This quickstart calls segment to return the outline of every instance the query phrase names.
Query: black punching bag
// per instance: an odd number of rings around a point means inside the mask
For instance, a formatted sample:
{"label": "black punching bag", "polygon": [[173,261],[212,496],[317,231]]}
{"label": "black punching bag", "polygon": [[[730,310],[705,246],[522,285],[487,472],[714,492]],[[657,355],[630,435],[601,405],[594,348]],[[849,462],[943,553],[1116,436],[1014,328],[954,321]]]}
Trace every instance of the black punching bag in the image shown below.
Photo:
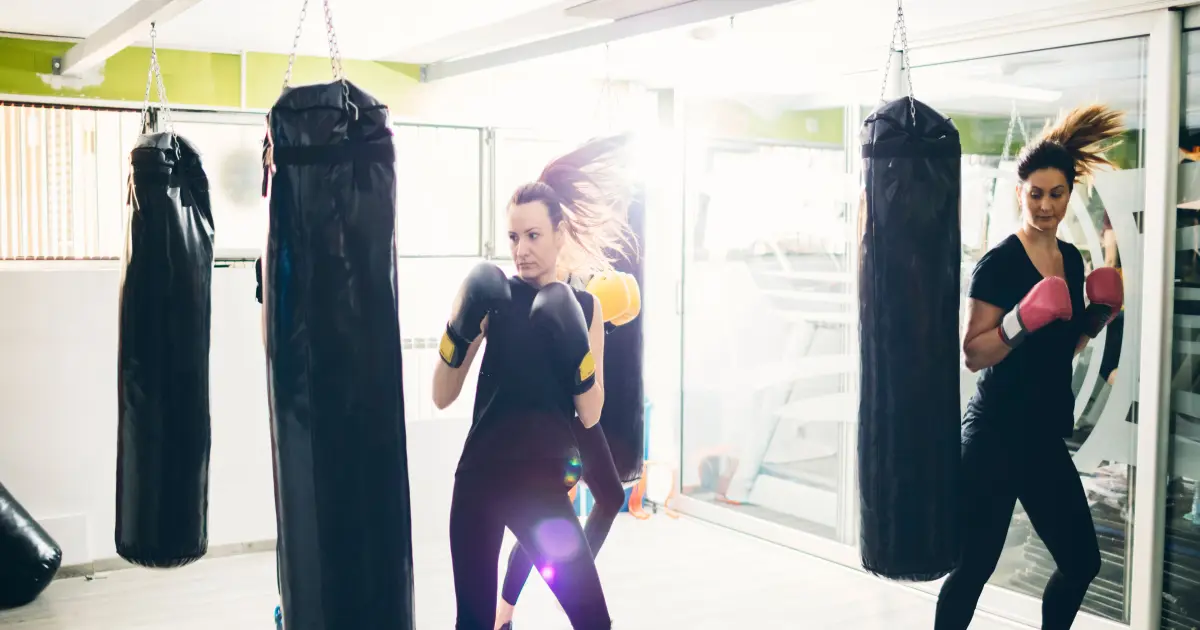
{"label": "black punching bag", "polygon": [[120,301],[118,396],[119,402],[115,540],[118,555],[134,564],[157,568],[179,567],[196,560],[206,554],[210,442],[209,361],[214,227],[207,180],[198,152],[186,140],[169,132],[141,136],[131,154],[130,214]]}
{"label": "black punching bag", "polygon": [[[623,482],[635,481],[642,476],[645,447],[644,443],[645,429],[643,362],[643,317],[639,315],[630,321],[619,326],[607,323],[604,350],[605,400],[601,415],[603,431],[609,443],[616,469]],[[628,213],[628,222],[638,247],[634,254],[615,254],[614,269],[632,275],[637,281],[641,294],[645,295],[643,263],[644,258],[645,198],[644,189],[639,187],[632,199]]]}
{"label": "black punching bag", "polygon": [[865,191],[861,211],[860,324],[861,378],[858,449],[861,508],[861,552],[864,569],[890,579],[925,581],[937,579],[954,568],[958,555],[957,486],[960,453],[959,344],[961,146],[958,132],[951,121],[923,103],[906,97],[884,104],[866,119],[861,133]]}
{"label": "black punching bag", "polygon": [[284,625],[289,630],[413,630],[415,624],[411,523],[396,270],[396,182],[395,151],[387,107],[352,83],[335,82],[286,89],[268,115],[273,171],[270,181],[269,235],[264,267],[269,395],[273,437]]}
{"label": "black punching bag", "polygon": [[61,548],[13,497],[4,486],[0,483],[0,610],[23,606],[32,602],[48,586],[60,567],[62,558]]}

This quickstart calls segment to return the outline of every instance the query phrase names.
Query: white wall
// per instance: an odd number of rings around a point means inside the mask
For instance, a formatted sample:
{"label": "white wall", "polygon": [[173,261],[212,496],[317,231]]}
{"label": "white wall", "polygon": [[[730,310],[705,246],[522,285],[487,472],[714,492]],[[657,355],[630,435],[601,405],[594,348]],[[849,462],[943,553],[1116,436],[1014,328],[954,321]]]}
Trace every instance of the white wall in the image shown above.
{"label": "white wall", "polygon": [[[0,401],[0,480],[63,546],[66,565],[114,557],[115,472],[117,423],[116,370],[119,269],[115,263],[9,263],[0,268],[0,292],[6,304],[0,311]],[[252,268],[220,268],[214,271],[211,361],[212,444],[209,525],[210,546],[275,538],[275,527],[269,427],[258,305],[253,299],[255,282]],[[429,401],[429,369],[437,359],[434,349],[405,350],[405,380],[415,542],[422,545],[444,540],[453,472],[469,420],[474,378],[470,378],[459,403],[444,412],[436,412]],[[478,261],[469,259],[402,259],[398,264],[403,337],[436,339],[441,333],[447,309],[464,273]]]}

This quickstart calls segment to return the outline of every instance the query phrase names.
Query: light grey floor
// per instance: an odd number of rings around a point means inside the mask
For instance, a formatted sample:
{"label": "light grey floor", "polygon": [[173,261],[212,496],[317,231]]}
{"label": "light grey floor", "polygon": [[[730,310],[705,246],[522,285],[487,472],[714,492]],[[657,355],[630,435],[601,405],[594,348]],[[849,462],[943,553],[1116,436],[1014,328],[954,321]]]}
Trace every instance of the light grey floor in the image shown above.
{"label": "light grey floor", "polygon": [[[644,523],[622,515],[598,559],[616,630],[653,629],[756,629],[925,630],[932,628],[933,601],[930,597],[815,558],[691,519],[672,520],[660,515]],[[172,572],[132,569],[96,576],[55,581],[37,602],[23,609],[0,613],[0,628],[30,630],[192,630],[273,628],[272,612],[277,600],[274,553],[258,553],[205,561]],[[429,545],[416,551],[418,630],[450,630],[454,624],[454,597],[447,549]],[[534,576],[521,600],[516,619],[519,630],[564,630],[569,627],[548,589]],[[1017,626],[980,613],[971,630],[1009,630]]]}

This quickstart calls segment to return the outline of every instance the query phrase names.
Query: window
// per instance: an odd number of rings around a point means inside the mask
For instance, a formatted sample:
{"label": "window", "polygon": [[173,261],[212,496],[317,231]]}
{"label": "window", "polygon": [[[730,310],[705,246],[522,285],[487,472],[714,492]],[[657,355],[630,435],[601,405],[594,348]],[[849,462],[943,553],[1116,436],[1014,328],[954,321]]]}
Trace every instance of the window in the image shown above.
{"label": "window", "polygon": [[841,542],[851,541],[856,521],[850,517],[856,494],[851,473],[856,402],[852,374],[857,331],[853,317],[854,260],[850,236],[846,150],[840,146],[804,146],[745,141],[698,141],[688,153],[683,309],[682,485],[684,494],[746,515]]}
{"label": "window", "polygon": [[69,259],[102,259],[119,257],[124,235],[124,183],[128,176],[128,154],[136,140],[141,120],[139,113],[20,105],[0,105],[0,260]]}
{"label": "window", "polygon": [[[215,232],[214,244],[217,258],[249,258],[258,256],[265,245],[268,227],[268,202],[262,196],[262,144],[266,129],[262,115],[174,113],[174,131],[193,144],[199,153],[208,179]],[[160,120],[159,128],[165,130],[164,121]]]}
{"label": "window", "polygon": [[1200,593],[1191,586],[1195,577],[1197,549],[1195,533],[1200,525],[1200,360],[1200,194],[1200,85],[1200,64],[1195,54],[1200,48],[1200,31],[1191,31],[1184,34],[1182,68],[1185,106],[1181,112],[1180,152],[1178,170],[1178,204],[1174,220],[1176,226],[1173,319],[1173,339],[1170,416],[1162,421],[1170,433],[1169,477],[1165,489],[1167,510],[1164,559],[1162,628],[1200,626]]}
{"label": "window", "polygon": [[524,135],[517,132],[496,131],[494,164],[495,204],[493,239],[491,250],[492,255],[499,258],[510,258],[505,217],[507,205],[513,193],[518,186],[536,179],[548,162],[574,149],[576,144],[566,140]]}
{"label": "window", "polygon": [[478,256],[480,252],[482,214],[482,129],[409,125],[397,125],[395,129],[397,153],[397,248],[400,256]]}
{"label": "window", "polygon": [[[1100,171],[1085,185],[1076,186],[1057,236],[1080,249],[1088,270],[1104,266],[1118,266],[1129,288],[1141,279],[1140,226],[1144,169],[1141,159],[1144,90],[1147,73],[1146,38],[1135,38],[915,68],[912,80],[929,105],[953,119],[960,131],[964,156],[962,173],[963,289],[977,260],[1020,227],[1015,159],[1023,145],[1061,112],[1089,103],[1105,103],[1126,113],[1127,133],[1109,155],[1120,168]],[[1083,601],[1083,611],[1119,622],[1126,620],[1132,515],[1140,499],[1131,493],[1136,452],[1139,293],[1126,288],[1124,312],[1079,354],[1074,367],[1075,408],[1073,433],[1066,441],[1086,495],[1102,553],[1102,568]],[[1038,517],[1019,503],[1008,525],[1007,541],[990,584],[1033,597],[1040,597],[1055,566],[1051,553],[1035,529]],[[974,392],[977,375],[962,371],[963,405]],[[1181,617],[1170,627],[1194,627],[1193,617]],[[1023,618],[1038,614],[1032,609],[1016,614]],[[1177,593],[1177,601],[1185,601],[1187,590]]]}

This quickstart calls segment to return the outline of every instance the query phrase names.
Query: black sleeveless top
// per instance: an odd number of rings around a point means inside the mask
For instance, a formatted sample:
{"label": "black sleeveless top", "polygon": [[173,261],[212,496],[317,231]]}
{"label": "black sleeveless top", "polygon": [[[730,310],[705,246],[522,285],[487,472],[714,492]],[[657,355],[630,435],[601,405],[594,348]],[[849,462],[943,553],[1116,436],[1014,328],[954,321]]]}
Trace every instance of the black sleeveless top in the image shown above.
{"label": "black sleeveless top", "polygon": [[[570,374],[554,368],[547,337],[534,329],[529,320],[531,307],[538,290],[519,278],[509,278],[512,300],[504,311],[489,314],[487,336],[476,391],[473,419],[458,465],[458,472],[475,469],[522,468],[533,470],[560,470],[565,462],[579,455],[570,423],[576,422],[574,400],[568,381]],[[594,307],[592,294],[573,288],[590,330]]]}
{"label": "black sleeveless top", "polygon": [[[963,419],[963,437],[968,438],[984,428],[1011,431],[1030,437],[1041,435],[1070,436],[1073,429],[1075,400],[1072,386],[1074,351],[1082,333],[1081,322],[1084,308],[1084,264],[1079,249],[1059,239],[1058,246],[1062,255],[1066,281],[1071,299],[1073,319],[1068,321],[1057,320],[1032,334],[996,365],[983,369]],[[1007,314],[1043,277],[1031,261],[1018,237],[1012,234],[985,254],[974,267],[968,291],[969,297],[997,306]]]}

